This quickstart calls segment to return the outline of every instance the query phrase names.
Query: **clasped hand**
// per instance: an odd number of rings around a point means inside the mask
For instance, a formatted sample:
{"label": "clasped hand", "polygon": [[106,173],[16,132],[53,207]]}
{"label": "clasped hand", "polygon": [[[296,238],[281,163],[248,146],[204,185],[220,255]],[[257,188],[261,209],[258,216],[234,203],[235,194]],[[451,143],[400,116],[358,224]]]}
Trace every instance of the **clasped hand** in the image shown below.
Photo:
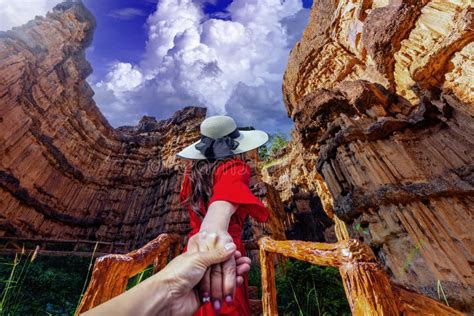
{"label": "clasped hand", "polygon": [[[203,303],[212,302],[213,307],[216,311],[221,310],[223,300],[230,304],[232,304],[236,288],[244,282],[242,275],[248,272],[250,268],[250,259],[246,257],[242,257],[240,252],[236,252],[237,255],[232,257],[225,262],[213,265],[207,269],[202,279],[199,284],[199,292]],[[218,231],[212,232],[206,231],[202,231],[190,238],[187,247],[187,251],[192,252],[205,252],[210,250],[222,248],[225,245],[233,242],[232,238],[227,231]]]}

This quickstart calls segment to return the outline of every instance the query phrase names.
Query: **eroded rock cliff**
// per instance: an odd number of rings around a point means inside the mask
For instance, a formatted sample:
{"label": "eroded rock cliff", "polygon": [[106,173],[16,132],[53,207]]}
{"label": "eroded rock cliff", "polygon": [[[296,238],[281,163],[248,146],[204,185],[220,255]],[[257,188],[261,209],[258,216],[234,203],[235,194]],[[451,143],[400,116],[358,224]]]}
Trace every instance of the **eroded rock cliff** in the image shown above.
{"label": "eroded rock cliff", "polygon": [[[80,239],[127,243],[130,249],[135,249],[163,232],[172,232],[184,235],[190,230],[187,211],[183,210],[178,199],[185,162],[176,158],[175,153],[199,138],[199,125],[206,115],[206,108],[188,107],[175,113],[170,119],[158,121],[152,117],[143,117],[137,126],[113,129],[99,111],[93,99],[93,92],[86,79],[92,70],[83,53],[91,41],[95,26],[94,16],[78,1],[58,5],[46,18],[39,17],[25,25],[0,34],[0,236],[64,239]],[[270,224],[264,226],[250,221],[245,233],[248,238],[255,239],[265,232],[284,240],[278,213],[281,203],[278,195],[255,174],[252,178],[252,188],[275,213]]]}
{"label": "eroded rock cliff", "polygon": [[[351,238],[359,238],[370,244],[394,281],[440,300],[445,294],[449,303],[459,309],[473,313],[474,281],[473,265],[474,253],[473,215],[474,207],[474,84],[473,40],[474,36],[474,10],[472,2],[467,0],[446,1],[442,0],[411,1],[324,0],[315,2],[309,23],[301,40],[291,52],[283,87],[288,114],[295,122],[294,144],[288,156],[293,175],[292,185],[306,184],[307,190],[320,196],[327,214],[335,220],[342,219]],[[279,168],[289,168],[283,163]]]}

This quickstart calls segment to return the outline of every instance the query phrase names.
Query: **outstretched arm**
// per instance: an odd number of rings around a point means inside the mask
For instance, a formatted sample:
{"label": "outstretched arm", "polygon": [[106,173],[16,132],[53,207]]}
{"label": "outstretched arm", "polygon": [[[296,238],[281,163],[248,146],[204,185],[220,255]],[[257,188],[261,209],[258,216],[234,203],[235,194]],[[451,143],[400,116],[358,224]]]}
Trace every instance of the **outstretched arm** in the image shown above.
{"label": "outstretched arm", "polygon": [[227,233],[230,219],[237,209],[237,205],[231,203],[226,201],[222,201],[218,200],[211,203],[209,207],[201,225],[200,231],[211,232],[215,232],[222,231]]}
{"label": "outstretched arm", "polygon": [[[218,200],[211,203],[209,206],[200,228],[200,233],[188,243],[188,248],[195,249],[202,251],[221,247],[225,244],[233,241],[228,232],[229,223],[232,216],[237,209],[237,205],[222,200]],[[230,304],[233,299],[236,286],[236,263],[234,258],[231,258],[221,264],[213,265],[206,273],[200,283],[200,288],[201,294],[205,299],[211,297],[214,309],[219,310],[224,299]],[[210,238],[201,238],[204,236],[212,237]]]}
{"label": "outstretched arm", "polygon": [[122,316],[145,315],[190,315],[197,310],[200,305],[199,297],[194,289],[196,284],[200,281],[206,270],[213,265],[230,259],[236,257],[238,265],[237,269],[240,279],[243,274],[248,272],[250,268],[250,260],[243,256],[237,251],[234,243],[228,243],[224,247],[203,252],[187,252],[173,259],[163,270],[129,290],[114,298],[82,314],[87,316],[112,315]]}

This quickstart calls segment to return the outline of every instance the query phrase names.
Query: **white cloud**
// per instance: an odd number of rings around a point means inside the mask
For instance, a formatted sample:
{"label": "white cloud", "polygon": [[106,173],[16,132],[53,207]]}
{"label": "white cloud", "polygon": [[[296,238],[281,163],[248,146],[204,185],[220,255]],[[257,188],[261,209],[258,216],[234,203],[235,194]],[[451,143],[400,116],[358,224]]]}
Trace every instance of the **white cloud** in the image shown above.
{"label": "white cloud", "polygon": [[0,0],[0,31],[5,31],[10,29],[13,27],[19,26],[27,22],[37,16],[45,15],[49,11],[58,3],[62,2],[62,0]]}
{"label": "white cloud", "polygon": [[121,20],[131,20],[137,17],[144,16],[147,14],[142,10],[136,8],[128,7],[129,8],[124,8],[112,10],[108,15],[110,17]]}
{"label": "white cloud", "polygon": [[117,63],[112,66],[111,71],[107,74],[106,81],[99,82],[96,86],[100,87],[104,84],[108,91],[109,90],[111,91],[118,97],[122,96],[124,92],[128,92],[132,91],[138,87],[143,81],[143,76],[141,72],[134,67],[129,63]]}
{"label": "white cloud", "polygon": [[[98,93],[96,100],[99,105],[107,107],[111,110],[123,107],[134,113],[145,112],[152,115],[163,117],[184,106],[191,105],[203,105],[209,107],[209,114],[228,114],[233,116],[244,125],[253,124],[257,127],[276,130],[275,124],[289,124],[282,101],[281,92],[282,78],[290,50],[303,31],[300,19],[307,19],[309,10],[303,9],[301,0],[234,0],[227,9],[230,20],[217,19],[205,15],[202,11],[200,5],[188,0],[159,0],[155,13],[148,18],[149,37],[144,58],[139,64],[117,63],[113,66],[104,81],[98,83],[95,88]],[[102,96],[106,95],[105,91],[116,98],[112,101]],[[114,126],[118,124],[112,117],[108,116]]]}

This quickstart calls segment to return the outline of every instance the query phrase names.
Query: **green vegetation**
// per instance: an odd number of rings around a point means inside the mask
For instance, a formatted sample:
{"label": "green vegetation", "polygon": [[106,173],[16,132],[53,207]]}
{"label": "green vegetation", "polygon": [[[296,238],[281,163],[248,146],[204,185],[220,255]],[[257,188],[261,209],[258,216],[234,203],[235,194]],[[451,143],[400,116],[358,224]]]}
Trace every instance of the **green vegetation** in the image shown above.
{"label": "green vegetation", "polygon": [[0,315],[73,315],[80,297],[84,282],[88,273],[90,258],[74,257],[60,257],[40,256],[36,257],[31,254],[18,254],[14,256],[0,256],[0,273],[1,277],[0,292],[2,296]]}
{"label": "green vegetation", "polygon": [[141,282],[152,276],[153,270],[153,265],[148,266],[146,269],[129,279],[127,286],[127,290],[137,285]]}
{"label": "green vegetation", "polygon": [[[284,265],[277,268],[276,275],[277,298],[279,311],[280,315],[350,315],[350,309],[345,294],[338,270],[331,267],[326,267],[316,266],[306,262],[289,259]],[[257,286],[261,292],[260,278],[260,272],[257,267],[252,267],[249,276],[249,284]]]}
{"label": "green vegetation", "polygon": [[271,135],[269,140],[267,144],[266,145],[259,148],[259,160],[265,163],[269,163],[274,157],[277,152],[288,145],[289,140],[287,135],[281,132],[277,132],[276,134]]}
{"label": "green vegetation", "polygon": [[354,225],[354,229],[358,232],[362,234],[362,233],[368,235],[369,235],[369,232],[367,228],[363,229],[360,223],[358,223]]}

